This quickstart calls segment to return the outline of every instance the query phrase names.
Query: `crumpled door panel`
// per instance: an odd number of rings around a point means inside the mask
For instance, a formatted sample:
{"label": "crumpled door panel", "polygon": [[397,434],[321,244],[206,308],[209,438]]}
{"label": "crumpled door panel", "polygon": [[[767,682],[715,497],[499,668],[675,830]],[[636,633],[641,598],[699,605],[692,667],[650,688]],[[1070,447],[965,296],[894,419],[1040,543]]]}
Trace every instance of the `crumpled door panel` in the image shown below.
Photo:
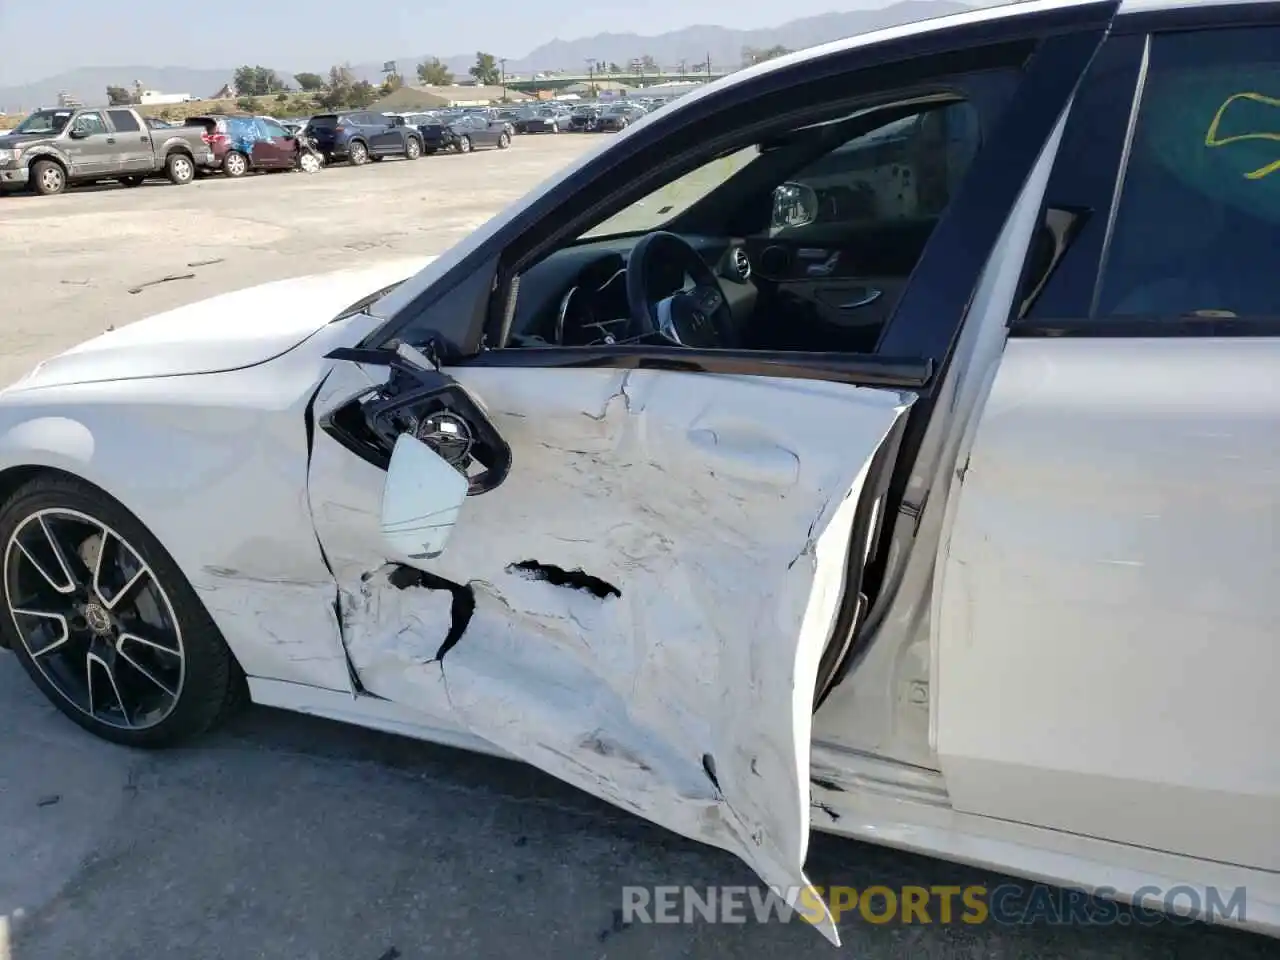
{"label": "crumpled door panel", "polygon": [[[798,895],[809,834],[809,740],[816,668],[841,600],[853,514],[867,464],[912,400],[910,394],[824,382],[643,371],[461,368],[450,372],[478,399],[512,451],[511,473],[499,488],[465,500],[444,554],[422,566],[453,588],[396,587],[371,550],[362,560],[335,546],[336,564],[345,568],[343,629],[354,669],[366,689],[451,722],[572,784],[687,836],[736,852],[769,883]],[[322,543],[359,543],[350,492],[333,483],[326,495],[311,491]],[[368,492],[359,510],[376,515],[377,497]],[[469,599],[457,624],[457,592]],[[339,477],[345,471],[330,463],[322,472]],[[441,650],[450,626],[456,642]],[[821,926],[835,939],[829,916]]]}

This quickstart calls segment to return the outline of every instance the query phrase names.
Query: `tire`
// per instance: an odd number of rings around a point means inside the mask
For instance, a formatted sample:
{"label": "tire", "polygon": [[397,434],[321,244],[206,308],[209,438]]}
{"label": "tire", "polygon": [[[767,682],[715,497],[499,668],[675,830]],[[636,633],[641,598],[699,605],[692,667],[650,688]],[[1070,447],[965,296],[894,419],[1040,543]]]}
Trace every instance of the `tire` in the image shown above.
{"label": "tire", "polygon": [[348,146],[348,158],[350,163],[355,166],[363,165],[369,162],[370,158],[369,152],[367,147],[362,141],[353,141]]}
{"label": "tire", "polygon": [[508,149],[511,145],[511,137],[504,131],[500,136],[498,140],[497,145],[500,150]]}
{"label": "tire", "polygon": [[316,154],[308,152],[305,152],[300,155],[298,163],[298,169],[306,173],[314,173],[319,172],[323,165],[322,157]]}
{"label": "tire", "polygon": [[165,167],[165,175],[173,185],[185,185],[191,183],[195,176],[195,165],[190,156],[180,152],[173,152],[166,158]]}
{"label": "tire", "polygon": [[455,146],[456,153],[463,154],[472,152],[473,146],[470,137],[465,135],[460,137]]}
{"label": "tire", "polygon": [[413,160],[417,159],[422,156],[423,150],[421,143],[414,137],[410,137],[406,140],[405,153],[406,159]]}
{"label": "tire", "polygon": [[[134,747],[171,746],[209,730],[244,699],[244,678],[222,636],[177,564],[146,527],[119,502],[78,478],[50,472],[24,483],[0,508],[0,635],[50,702],[80,726],[106,740]],[[68,562],[53,577],[31,560],[31,549],[52,569],[57,560],[50,537],[56,537]],[[14,612],[38,604],[47,609],[38,614]],[[138,642],[130,631],[146,636],[148,643]],[[88,571],[97,568],[102,576],[96,582]]]}
{"label": "tire", "polygon": [[48,196],[60,194],[66,189],[67,183],[66,172],[63,167],[54,161],[46,160],[38,160],[32,164],[30,181],[32,189],[39,195]]}
{"label": "tire", "polygon": [[141,175],[132,175],[120,178],[119,179],[119,183],[127,187],[137,187],[142,185],[145,181],[145,177]]}
{"label": "tire", "polygon": [[250,170],[249,158],[243,153],[239,151],[230,151],[224,157],[222,164],[223,173],[229,178],[239,178],[245,176]]}

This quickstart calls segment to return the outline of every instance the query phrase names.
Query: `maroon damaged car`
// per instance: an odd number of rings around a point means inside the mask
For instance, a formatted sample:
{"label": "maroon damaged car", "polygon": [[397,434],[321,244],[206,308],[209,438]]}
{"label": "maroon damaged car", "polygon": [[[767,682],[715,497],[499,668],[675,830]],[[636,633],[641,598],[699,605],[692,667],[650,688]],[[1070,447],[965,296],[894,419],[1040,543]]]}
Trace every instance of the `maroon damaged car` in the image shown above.
{"label": "maroon damaged car", "polygon": [[297,164],[299,145],[295,135],[277,121],[268,117],[252,116],[208,115],[192,117],[186,121],[186,126],[199,126],[205,129],[202,139],[212,148],[214,156],[213,168],[232,178],[237,178],[255,170],[293,170]]}

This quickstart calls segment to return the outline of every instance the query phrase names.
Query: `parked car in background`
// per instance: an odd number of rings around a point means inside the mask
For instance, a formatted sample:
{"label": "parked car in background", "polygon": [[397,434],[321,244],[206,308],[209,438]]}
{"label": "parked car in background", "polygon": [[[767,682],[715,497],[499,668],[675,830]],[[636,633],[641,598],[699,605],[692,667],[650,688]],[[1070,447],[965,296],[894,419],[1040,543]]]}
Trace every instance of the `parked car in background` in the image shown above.
{"label": "parked car in background", "polygon": [[189,118],[186,122],[188,126],[201,129],[203,138],[213,151],[214,158],[213,167],[231,178],[239,178],[252,171],[262,171],[291,169],[296,165],[298,147],[295,135],[274,119],[266,117],[209,115]]}
{"label": "parked car in background", "polygon": [[601,105],[594,103],[580,104],[573,109],[570,118],[570,129],[574,132],[590,132],[596,129],[602,109]]}
{"label": "parked car in background", "polygon": [[563,105],[550,105],[536,108],[533,112],[524,122],[524,133],[557,133],[570,129],[572,111]]}
{"label": "parked car in background", "polygon": [[477,148],[494,147],[507,150],[512,141],[512,128],[507,122],[495,116],[491,117],[484,114],[466,114],[453,122],[452,127],[458,139],[458,151],[465,153]]}
{"label": "parked car in background", "polygon": [[505,114],[510,112],[491,107],[469,107],[462,110],[461,116],[482,118],[490,125],[499,124],[503,126],[510,137],[514,136],[516,132],[514,121]]}
{"label": "parked car in background", "polygon": [[[478,148],[493,147],[504,149],[509,148],[512,137],[505,121],[499,119],[489,120],[477,113],[451,116],[414,115],[408,119],[422,137],[424,152],[428,155],[447,150],[460,153],[468,153]],[[417,124],[420,117],[423,122]]]}
{"label": "parked car in background", "polygon": [[130,186],[138,186],[148,177],[162,172],[174,184],[187,184],[194,178],[197,166],[212,164],[212,150],[197,132],[179,128],[154,130],[136,110],[128,107],[99,108],[53,108],[36,110],[0,141],[0,186],[26,186],[43,195],[59,194],[70,184],[114,179]]}
{"label": "parked car in background", "polygon": [[393,155],[415,160],[424,153],[424,141],[417,127],[407,123],[404,117],[367,111],[313,115],[305,129],[315,139],[327,162],[347,160],[354,165],[362,165],[372,160],[381,160]]}
{"label": "parked car in background", "polygon": [[605,107],[599,115],[596,130],[600,132],[616,132],[624,129],[632,123],[644,116],[646,112],[642,106],[627,102],[615,102]]}

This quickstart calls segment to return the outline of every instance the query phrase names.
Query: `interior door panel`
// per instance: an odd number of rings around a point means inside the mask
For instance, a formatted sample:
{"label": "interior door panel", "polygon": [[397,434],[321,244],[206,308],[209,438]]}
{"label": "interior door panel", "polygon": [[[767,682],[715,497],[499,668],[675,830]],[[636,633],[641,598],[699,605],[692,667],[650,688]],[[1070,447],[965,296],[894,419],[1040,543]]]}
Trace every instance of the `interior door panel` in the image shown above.
{"label": "interior door panel", "polygon": [[754,267],[753,279],[760,295],[748,341],[777,349],[823,349],[856,352],[872,352],[884,323],[889,319],[934,227],[934,217],[868,224],[815,223],[804,227],[778,230],[767,236],[749,238],[745,245]]}

